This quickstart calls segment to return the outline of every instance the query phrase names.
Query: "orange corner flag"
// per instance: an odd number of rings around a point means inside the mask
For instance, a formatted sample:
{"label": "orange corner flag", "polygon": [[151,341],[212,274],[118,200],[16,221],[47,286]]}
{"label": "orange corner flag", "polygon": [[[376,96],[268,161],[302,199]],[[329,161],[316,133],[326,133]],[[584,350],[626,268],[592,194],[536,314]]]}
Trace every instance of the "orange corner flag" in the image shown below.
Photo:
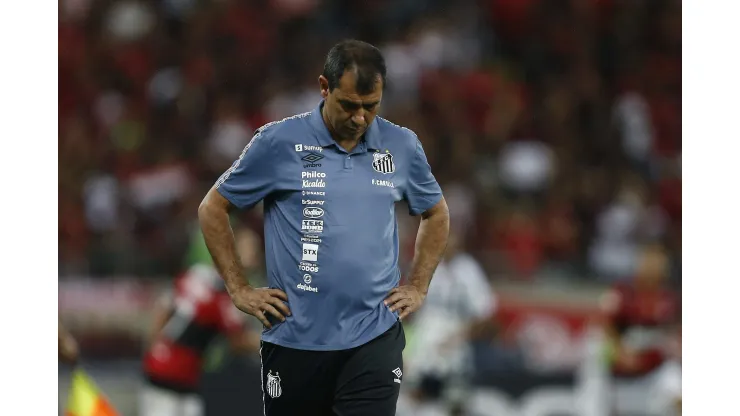
{"label": "orange corner flag", "polygon": [[71,386],[65,416],[120,416],[113,408],[106,397],[100,392],[95,384],[92,380],[83,370],[78,368],[73,373]]}

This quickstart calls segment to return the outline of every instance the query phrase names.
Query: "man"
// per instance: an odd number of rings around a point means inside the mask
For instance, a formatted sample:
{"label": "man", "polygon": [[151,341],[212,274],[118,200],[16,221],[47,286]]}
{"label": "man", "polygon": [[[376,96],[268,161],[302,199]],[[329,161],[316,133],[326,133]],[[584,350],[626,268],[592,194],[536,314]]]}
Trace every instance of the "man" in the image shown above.
{"label": "man", "polygon": [[[218,335],[226,334],[233,349],[239,352],[257,352],[259,348],[259,331],[246,330],[243,315],[233,305],[216,270],[210,265],[196,264],[176,280],[173,291],[162,296],[155,309],[151,339],[143,363],[146,382],[140,400],[140,416],[199,416],[204,414],[202,401],[199,392],[199,382],[202,371],[203,356],[207,348]],[[237,233],[239,251],[243,266],[247,268],[249,259],[258,247],[257,237],[248,228]]]}
{"label": "man", "polygon": [[463,250],[460,233],[451,232],[444,258],[435,272],[425,304],[414,318],[414,341],[408,353],[408,374],[413,375],[409,380],[414,389],[413,394],[418,406],[408,403],[415,408],[412,414],[434,414],[432,408],[445,407],[451,393],[456,390],[464,390],[464,383],[467,378],[472,378],[472,355],[469,342],[477,337],[482,330],[490,326],[496,301],[487,276],[476,260]]}
{"label": "man", "polygon": [[680,400],[680,379],[681,375],[679,354],[674,346],[681,337],[677,323],[680,318],[680,299],[664,284],[667,275],[668,259],[661,246],[649,246],[643,251],[633,285],[618,285],[606,295],[603,305],[608,319],[606,328],[611,352],[610,371],[615,381],[614,397],[613,402],[618,407],[625,405],[637,405],[642,408],[631,411],[648,411],[660,414],[672,414],[677,411]]}
{"label": "man", "polygon": [[62,324],[60,319],[58,322],[58,359],[63,362],[69,364],[76,364],[79,354],[79,350],[78,345],[75,339],[67,329]]}
{"label": "man", "polygon": [[[386,77],[385,60],[375,46],[352,40],[339,43],[329,51],[319,83],[322,101],[313,111],[260,127],[237,161],[224,173],[200,204],[199,217],[205,240],[236,307],[260,319],[264,325],[261,350],[264,405],[266,415],[394,415],[403,372],[402,353],[406,341],[399,321],[422,306],[430,281],[446,245],[449,226],[448,208],[415,133],[376,116],[381,103]],[[265,235],[268,288],[255,288],[244,277],[238,266],[228,220],[228,210],[251,208],[260,201],[264,201]],[[409,284],[400,286],[398,230],[393,204],[406,199],[411,215],[422,215],[413,264],[408,277]]]}

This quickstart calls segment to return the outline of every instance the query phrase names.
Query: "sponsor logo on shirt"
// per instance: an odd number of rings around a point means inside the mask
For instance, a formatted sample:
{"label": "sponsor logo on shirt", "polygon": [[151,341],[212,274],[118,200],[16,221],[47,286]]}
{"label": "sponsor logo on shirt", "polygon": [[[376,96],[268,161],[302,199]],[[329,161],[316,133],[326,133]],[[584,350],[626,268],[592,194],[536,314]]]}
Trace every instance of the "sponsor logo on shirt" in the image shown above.
{"label": "sponsor logo on shirt", "polygon": [[302,188],[322,188],[326,187],[326,184],[324,180],[320,179],[315,179],[317,180],[302,180]]}
{"label": "sponsor logo on shirt", "polygon": [[308,235],[306,236],[301,237],[301,242],[317,243],[321,243],[323,241],[318,236]]}
{"label": "sponsor logo on shirt", "polygon": [[303,283],[299,283],[297,284],[297,288],[301,290],[306,291],[317,293],[318,292],[318,288],[311,286],[312,280],[312,276],[307,273],[303,275]]}
{"label": "sponsor logo on shirt", "polygon": [[378,186],[382,186],[391,188],[395,188],[395,186],[393,182],[388,180],[384,180],[372,179],[372,184]]}
{"label": "sponsor logo on shirt", "polygon": [[321,167],[321,164],[315,163],[318,161],[324,158],[324,156],[311,152],[301,158],[304,162],[307,162],[307,164],[303,164],[304,168],[317,167]]}
{"label": "sponsor logo on shirt", "polygon": [[322,172],[310,171],[305,171],[301,173],[301,178],[304,179],[326,178],[326,174]]}
{"label": "sponsor logo on shirt", "polygon": [[319,289],[310,285],[299,283],[297,286],[298,289],[305,291],[317,293]]}
{"label": "sponsor logo on shirt", "polygon": [[393,173],[395,170],[395,165],[393,159],[393,157],[387,149],[385,153],[377,152],[373,154],[373,159],[372,166],[375,171],[385,174]]}
{"label": "sponsor logo on shirt", "polygon": [[303,205],[322,205],[326,202],[325,201],[319,200],[303,199],[302,202]]}
{"label": "sponsor logo on shirt", "polygon": [[304,272],[314,273],[318,273],[319,271],[319,266],[313,263],[303,262],[301,262],[298,266],[299,270],[300,270]]}
{"label": "sponsor logo on shirt", "polygon": [[304,231],[314,233],[319,233],[323,232],[324,225],[323,224],[323,220],[302,220],[301,225],[301,230]]}
{"label": "sponsor logo on shirt", "polygon": [[302,253],[302,260],[305,261],[314,261],[312,262],[318,261],[318,256],[319,246],[316,244],[312,244],[304,243]]}
{"label": "sponsor logo on shirt", "polygon": [[325,192],[323,191],[302,191],[302,195],[307,196],[305,195],[318,196],[325,196]]}
{"label": "sponsor logo on shirt", "polygon": [[322,208],[316,207],[307,207],[303,209],[303,213],[304,217],[315,219],[316,219],[320,218],[324,216],[324,211]]}
{"label": "sponsor logo on shirt", "polygon": [[323,148],[319,146],[311,145],[296,144],[295,147],[296,152],[308,151],[310,152],[314,151],[321,152],[323,151]]}

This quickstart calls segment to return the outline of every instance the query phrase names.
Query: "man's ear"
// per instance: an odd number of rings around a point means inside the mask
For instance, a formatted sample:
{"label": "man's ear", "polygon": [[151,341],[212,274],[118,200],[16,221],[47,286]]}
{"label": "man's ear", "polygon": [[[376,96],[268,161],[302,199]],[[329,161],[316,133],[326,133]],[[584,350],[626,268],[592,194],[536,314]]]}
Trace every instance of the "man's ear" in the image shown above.
{"label": "man's ear", "polygon": [[322,75],[320,75],[318,81],[319,81],[320,91],[322,98],[326,99],[328,97],[329,93],[329,83],[327,79]]}

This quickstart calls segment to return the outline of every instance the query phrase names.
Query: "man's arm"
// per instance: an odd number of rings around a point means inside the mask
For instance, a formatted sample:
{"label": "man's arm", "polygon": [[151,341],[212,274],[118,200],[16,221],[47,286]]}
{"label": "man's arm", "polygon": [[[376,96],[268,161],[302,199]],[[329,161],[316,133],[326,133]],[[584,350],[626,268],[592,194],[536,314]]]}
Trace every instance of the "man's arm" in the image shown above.
{"label": "man's arm", "polygon": [[225,282],[226,288],[230,294],[249,285],[248,280],[245,276],[236,250],[236,246],[229,218],[229,212],[231,208],[230,202],[225,198],[214,187],[209,190],[198,209],[198,217],[206,245],[213,259],[215,266]]}
{"label": "man's arm", "polygon": [[393,312],[400,311],[399,319],[403,319],[420,308],[427,294],[433,274],[441,259],[445,250],[449,233],[449,212],[446,202],[443,197],[437,204],[422,214],[422,218],[416,240],[415,253],[408,279],[409,284],[392,289],[384,302]]}
{"label": "man's arm", "polygon": [[229,220],[229,212],[232,208],[249,209],[275,191],[277,182],[276,177],[278,173],[275,168],[277,158],[271,134],[259,128],[233,164],[218,180],[205,196],[198,209],[198,215],[205,242],[217,269],[224,280],[229,293],[233,296],[235,291],[248,286],[248,281],[245,276],[236,249],[233,232]]}
{"label": "man's arm", "polygon": [[449,233],[449,212],[445,199],[443,198],[434,207],[422,214],[422,217],[417,235],[415,247],[415,253],[409,275],[409,283],[414,286],[426,297],[433,274],[441,260],[446,247]]}
{"label": "man's arm", "polygon": [[288,301],[287,296],[282,290],[262,288],[256,289],[250,285],[245,275],[236,250],[236,245],[229,219],[230,202],[220,194],[217,189],[213,186],[201,203],[198,210],[198,217],[206,245],[213,259],[215,266],[224,280],[228,292],[235,306],[242,311],[256,317],[268,328],[273,328],[266,315],[268,313],[282,321],[291,313],[284,301]]}

